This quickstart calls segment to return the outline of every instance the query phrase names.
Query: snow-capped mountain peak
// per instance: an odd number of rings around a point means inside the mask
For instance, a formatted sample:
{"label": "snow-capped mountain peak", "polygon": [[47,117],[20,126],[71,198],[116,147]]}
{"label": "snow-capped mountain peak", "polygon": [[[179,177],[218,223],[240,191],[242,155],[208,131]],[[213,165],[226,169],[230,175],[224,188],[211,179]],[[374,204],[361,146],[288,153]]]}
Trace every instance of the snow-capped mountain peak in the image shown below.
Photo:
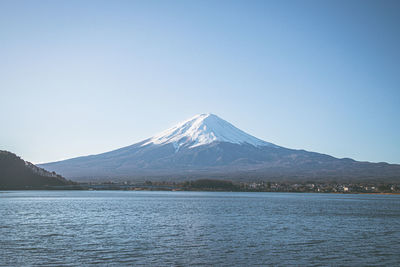
{"label": "snow-capped mountain peak", "polygon": [[212,114],[200,114],[169,129],[153,137],[131,145],[100,154],[74,158],[62,161],[43,164],[39,165],[47,170],[57,172],[68,178],[74,178],[80,181],[95,179],[105,180],[114,179],[132,179],[136,181],[150,180],[191,179],[218,178],[237,179],[236,181],[260,179],[292,179],[296,181],[312,177],[317,180],[332,179],[352,180],[356,177],[365,177],[369,179],[387,179],[392,182],[395,177],[400,177],[400,165],[359,162],[348,159],[338,159],[328,155],[277,146],[254,137],[238,129],[231,124]]}
{"label": "snow-capped mountain peak", "polygon": [[237,128],[228,122],[211,113],[206,114],[200,114],[180,123],[175,126],[160,133],[147,140],[142,146],[153,144],[165,144],[172,143],[177,151],[182,147],[194,148],[195,147],[216,142],[227,142],[237,144],[249,144],[255,146],[276,146],[252,136]]}

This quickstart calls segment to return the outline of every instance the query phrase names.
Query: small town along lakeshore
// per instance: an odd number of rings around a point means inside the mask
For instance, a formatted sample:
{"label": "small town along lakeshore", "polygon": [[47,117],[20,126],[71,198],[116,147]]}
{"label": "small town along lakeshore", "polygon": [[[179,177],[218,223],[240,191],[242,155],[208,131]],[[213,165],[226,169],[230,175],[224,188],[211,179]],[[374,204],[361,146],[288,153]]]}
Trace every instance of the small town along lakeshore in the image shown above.
{"label": "small town along lakeshore", "polygon": [[[400,184],[392,183],[367,183],[363,182],[357,183],[338,183],[334,182],[328,183],[320,183],[308,181],[306,182],[271,182],[267,181],[247,182],[234,182],[226,180],[206,179],[179,182],[165,181],[158,181],[132,182],[128,181],[116,182],[111,181],[107,182],[74,183],[73,185],[61,186],[48,186],[37,188],[27,187],[18,189],[33,190],[114,190],[137,191],[216,191],[239,192],[271,192],[316,193],[335,193],[370,194],[400,194]],[[2,190],[13,189],[11,188],[0,188]]]}
{"label": "small town along lakeshore", "polygon": [[175,182],[176,181],[152,181],[148,180],[143,182],[124,181],[114,182],[116,181],[88,182],[71,182],[67,185],[60,185],[28,186],[15,188],[11,187],[0,187],[0,190],[6,191],[9,190],[111,190],[134,191],[203,191],[236,192],[277,192],[300,193],[314,193],[365,194],[400,194],[400,184],[396,183],[362,182],[356,183],[320,182],[307,181],[305,182],[280,182],[264,181],[242,182],[234,182],[229,180],[209,179],[198,179],[198,180]]}

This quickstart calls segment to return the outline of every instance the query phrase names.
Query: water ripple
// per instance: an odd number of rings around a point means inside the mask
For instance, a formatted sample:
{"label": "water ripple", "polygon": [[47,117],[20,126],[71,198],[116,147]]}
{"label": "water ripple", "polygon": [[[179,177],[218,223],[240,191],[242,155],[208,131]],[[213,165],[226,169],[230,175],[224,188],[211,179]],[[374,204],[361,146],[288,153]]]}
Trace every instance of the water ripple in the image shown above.
{"label": "water ripple", "polygon": [[226,266],[305,265],[309,266],[334,265],[400,265],[400,236],[400,196],[388,196],[309,194],[245,193],[179,192],[126,192],[114,191],[102,192],[68,191],[55,192],[37,191],[15,191],[0,195],[0,266],[42,265],[47,266],[107,265],[116,266],[148,265],[153,266]]}

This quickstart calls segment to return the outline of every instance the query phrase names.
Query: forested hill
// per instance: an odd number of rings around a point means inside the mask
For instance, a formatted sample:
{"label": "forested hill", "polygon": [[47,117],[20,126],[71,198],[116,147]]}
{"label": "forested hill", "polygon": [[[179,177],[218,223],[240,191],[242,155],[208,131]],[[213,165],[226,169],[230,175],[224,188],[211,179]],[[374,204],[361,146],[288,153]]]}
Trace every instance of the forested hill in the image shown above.
{"label": "forested hill", "polygon": [[0,150],[0,189],[20,189],[39,188],[43,188],[47,186],[54,186],[69,185],[73,183],[67,180],[54,172],[49,172],[44,169],[40,168],[29,162],[25,161],[13,153],[6,151]]}

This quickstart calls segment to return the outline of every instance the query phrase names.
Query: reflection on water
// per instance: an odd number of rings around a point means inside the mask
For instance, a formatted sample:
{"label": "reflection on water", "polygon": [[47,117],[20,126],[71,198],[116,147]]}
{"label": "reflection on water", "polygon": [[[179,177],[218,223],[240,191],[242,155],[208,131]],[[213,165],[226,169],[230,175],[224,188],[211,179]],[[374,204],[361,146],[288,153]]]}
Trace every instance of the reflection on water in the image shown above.
{"label": "reflection on water", "polygon": [[115,265],[154,265],[158,266],[189,265],[247,266],[254,265],[400,265],[400,196],[272,193],[166,192],[84,191],[12,191],[0,193],[0,265],[12,266],[21,265],[82,265],[92,264]]}

